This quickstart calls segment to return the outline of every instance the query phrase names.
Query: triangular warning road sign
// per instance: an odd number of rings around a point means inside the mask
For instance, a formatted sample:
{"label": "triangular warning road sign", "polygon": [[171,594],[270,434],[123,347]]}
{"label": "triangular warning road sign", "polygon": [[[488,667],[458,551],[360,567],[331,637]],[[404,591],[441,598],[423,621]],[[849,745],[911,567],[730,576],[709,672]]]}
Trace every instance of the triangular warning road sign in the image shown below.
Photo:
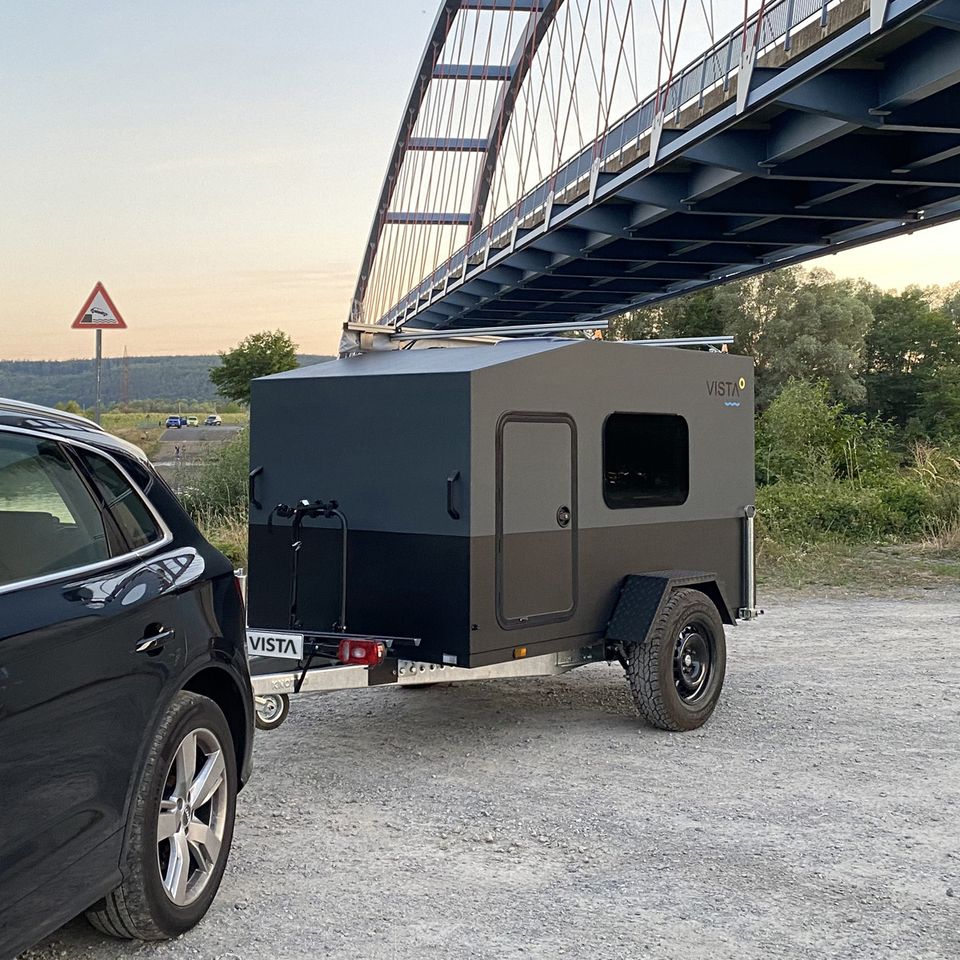
{"label": "triangular warning road sign", "polygon": [[90,295],[71,326],[72,329],[127,329],[126,324],[117,310],[102,283],[98,281]]}

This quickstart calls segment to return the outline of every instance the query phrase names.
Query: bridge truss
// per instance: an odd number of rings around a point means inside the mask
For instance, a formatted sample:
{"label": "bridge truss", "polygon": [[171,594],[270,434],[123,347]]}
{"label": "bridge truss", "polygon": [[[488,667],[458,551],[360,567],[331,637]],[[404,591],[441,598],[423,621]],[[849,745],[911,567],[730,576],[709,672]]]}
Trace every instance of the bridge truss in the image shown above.
{"label": "bridge truss", "polygon": [[717,28],[736,15],[724,0],[619,0],[444,0],[429,38],[389,163],[352,303],[351,325],[435,330],[591,321],[717,283],[960,217],[960,0],[763,0],[756,11],[741,9],[732,29],[718,37]]}

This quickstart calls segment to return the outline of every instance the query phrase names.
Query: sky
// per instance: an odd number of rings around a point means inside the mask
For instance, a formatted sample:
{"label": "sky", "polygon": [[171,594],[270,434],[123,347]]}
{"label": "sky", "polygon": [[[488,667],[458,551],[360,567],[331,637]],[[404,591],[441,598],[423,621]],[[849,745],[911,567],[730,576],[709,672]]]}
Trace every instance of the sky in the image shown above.
{"label": "sky", "polygon": [[[129,328],[104,334],[105,355],[210,353],[229,348],[252,331],[283,328],[305,353],[335,353],[392,143],[438,0],[170,0],[156,4],[140,0],[7,0],[0,24],[0,128],[5,133],[0,155],[0,359],[61,359],[92,355],[93,334],[68,328],[97,280],[102,280]],[[839,276],[863,276],[885,288],[960,280],[956,257],[960,225],[948,225],[818,261]]]}

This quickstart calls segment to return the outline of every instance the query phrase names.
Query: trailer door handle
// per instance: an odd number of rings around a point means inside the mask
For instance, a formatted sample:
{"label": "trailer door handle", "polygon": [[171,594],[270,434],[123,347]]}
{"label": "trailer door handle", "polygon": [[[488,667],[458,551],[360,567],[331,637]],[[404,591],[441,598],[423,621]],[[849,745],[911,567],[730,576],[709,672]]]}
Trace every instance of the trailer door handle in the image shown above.
{"label": "trailer door handle", "polygon": [[250,471],[248,478],[248,498],[251,505],[258,510],[262,510],[262,505],[260,501],[255,498],[255,489],[256,479],[263,471],[263,466],[259,466]]}
{"label": "trailer door handle", "polygon": [[455,486],[460,478],[460,471],[458,470],[446,479],[447,489],[447,512],[450,517],[455,520],[459,520],[461,515],[459,511],[454,504],[454,492]]}

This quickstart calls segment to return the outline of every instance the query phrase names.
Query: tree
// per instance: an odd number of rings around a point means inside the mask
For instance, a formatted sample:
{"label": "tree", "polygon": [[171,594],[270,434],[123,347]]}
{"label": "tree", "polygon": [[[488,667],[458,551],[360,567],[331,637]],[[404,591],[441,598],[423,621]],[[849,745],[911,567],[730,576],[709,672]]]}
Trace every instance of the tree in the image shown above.
{"label": "tree", "polygon": [[801,281],[774,308],[760,330],[758,344],[762,363],[757,377],[761,404],[771,401],[791,378],[821,381],[828,385],[831,397],[847,405],[859,405],[866,394],[859,378],[863,368],[863,349],[864,337],[872,319],[870,308],[854,296],[843,282],[838,282],[828,271],[816,270],[800,276]]}
{"label": "tree", "polygon": [[624,315],[611,323],[612,338],[733,335],[733,351],[753,357],[756,368],[758,402],[762,408],[774,399],[790,379],[820,380],[828,385],[831,399],[855,405],[863,401],[864,389],[859,379],[863,364],[863,337],[872,317],[869,307],[856,296],[856,287],[823,270],[805,271],[797,267],[787,267],[688,295]]}
{"label": "tree", "polygon": [[642,340],[651,339],[661,336],[663,328],[662,307],[655,306],[632,310],[611,319],[604,338],[610,340]]}
{"label": "tree", "polygon": [[220,365],[209,369],[209,377],[220,395],[226,399],[248,404],[250,400],[250,380],[298,367],[296,346],[285,332],[278,330],[252,334],[244,339],[232,350],[219,353]]}
{"label": "tree", "polygon": [[881,295],[873,305],[874,321],[866,336],[866,369],[867,409],[869,413],[892,421],[903,427],[911,424],[927,435],[960,432],[960,419],[955,414],[957,382],[952,368],[960,359],[960,335],[948,312],[952,305],[948,302],[943,311],[931,308],[925,291],[913,286],[898,295],[889,293]]}
{"label": "tree", "polygon": [[945,364],[935,371],[927,384],[918,409],[918,419],[928,436],[949,440],[960,436],[960,367],[956,364]]}
{"label": "tree", "polygon": [[730,321],[729,310],[723,293],[713,288],[686,296],[682,301],[673,301],[665,306],[674,308],[668,317],[669,336],[684,337],[699,337],[723,335]]}

